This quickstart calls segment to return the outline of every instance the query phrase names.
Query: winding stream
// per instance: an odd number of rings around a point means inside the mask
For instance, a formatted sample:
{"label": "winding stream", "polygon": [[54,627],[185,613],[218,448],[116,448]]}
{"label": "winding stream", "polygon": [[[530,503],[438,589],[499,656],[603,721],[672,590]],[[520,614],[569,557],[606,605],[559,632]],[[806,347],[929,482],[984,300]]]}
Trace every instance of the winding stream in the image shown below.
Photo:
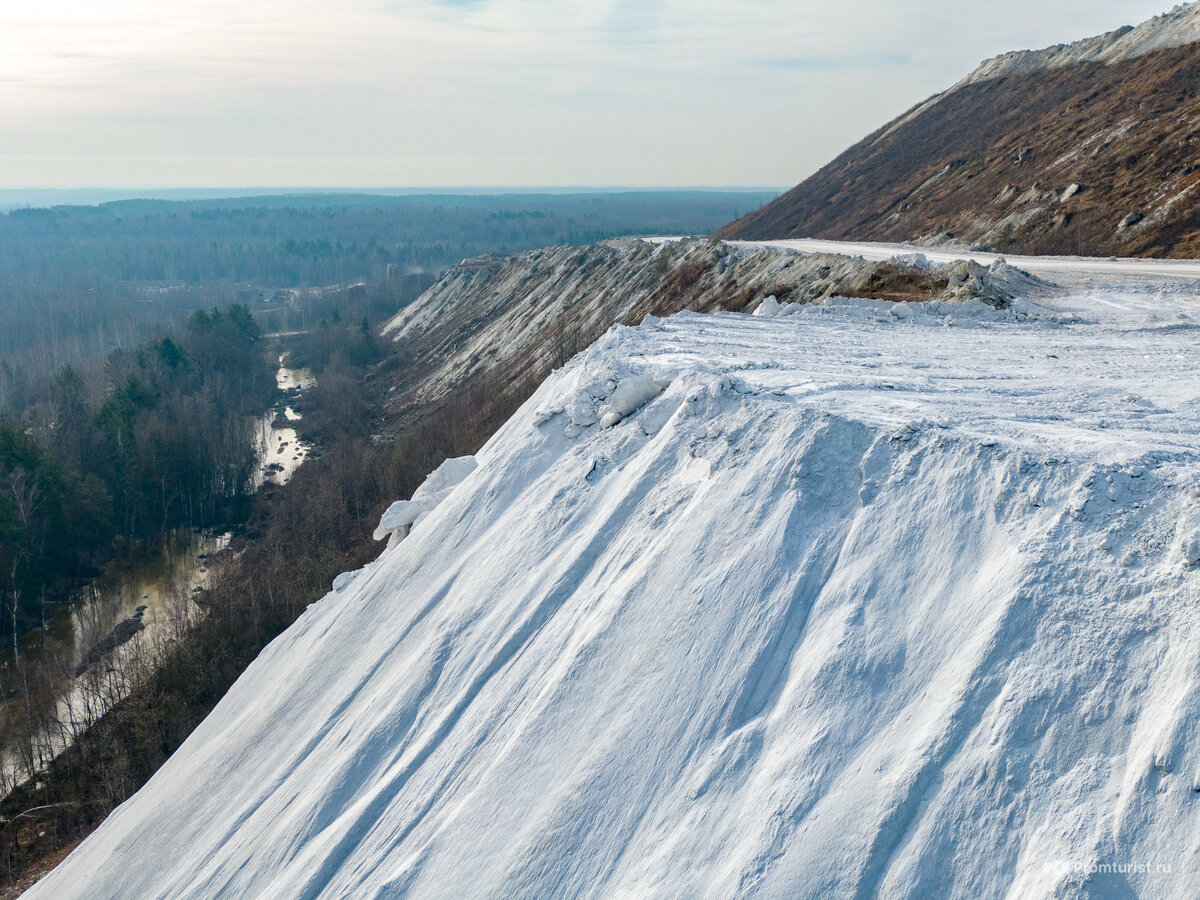
{"label": "winding stream", "polygon": [[[180,530],[171,534],[157,553],[131,567],[111,564],[102,575],[81,591],[71,615],[71,640],[80,661],[124,622],[136,617],[149,633],[171,603],[188,598],[208,586],[208,559],[228,547],[233,534],[227,532]],[[272,408],[259,418],[256,442],[259,458],[254,481],[256,491],[266,484],[285,485],[307,458],[309,448],[301,441],[295,428],[279,422],[298,422],[301,417],[288,402],[317,383],[309,369],[287,367],[285,353],[279,356],[276,381],[281,397]]]}
{"label": "winding stream", "polygon": [[[172,613],[193,611],[196,596],[209,586],[211,559],[229,548],[233,533],[182,529],[168,535],[157,552],[131,566],[114,560],[97,578],[74,594],[68,611],[49,603],[44,611],[44,629],[36,629],[22,637],[18,648],[23,659],[33,659],[46,652],[45,636],[53,639],[51,645],[66,648],[70,658],[61,661],[74,672],[74,681],[59,702],[59,719],[83,728],[106,710],[96,708],[84,685],[102,670],[123,677],[134,643],[152,648],[172,639],[171,629],[187,618]],[[308,457],[310,448],[301,441],[293,424],[302,418],[290,403],[317,382],[309,369],[287,367],[286,354],[279,356],[276,377],[279,396],[272,408],[259,418],[256,439],[258,461],[253,484],[255,491],[268,484],[285,485]],[[8,786],[20,779],[18,765],[10,750],[0,750],[0,777]],[[64,749],[63,740],[49,735],[39,753],[46,762]],[[11,646],[0,657],[4,669],[12,664]]]}
{"label": "winding stream", "polygon": [[[280,412],[277,405],[260,419],[256,443],[259,455],[259,466],[255,478],[255,490],[268,483],[279,485],[286,484],[307,458],[309,447],[300,441],[296,428],[281,423],[298,422],[302,418],[291,405],[286,405]],[[316,380],[311,371],[305,368],[290,368],[285,365],[286,354],[279,356],[276,380],[278,389],[285,399],[299,394],[315,385]]]}

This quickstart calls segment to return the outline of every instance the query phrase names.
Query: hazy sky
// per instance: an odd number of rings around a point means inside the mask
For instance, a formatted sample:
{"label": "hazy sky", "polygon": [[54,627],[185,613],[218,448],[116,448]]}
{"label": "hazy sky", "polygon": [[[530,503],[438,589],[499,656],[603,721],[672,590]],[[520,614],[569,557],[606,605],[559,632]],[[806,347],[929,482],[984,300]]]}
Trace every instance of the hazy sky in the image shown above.
{"label": "hazy sky", "polygon": [[886,120],[961,77],[981,59],[997,52],[1070,40],[1142,20],[1169,7],[1169,0],[571,0],[43,0],[0,0],[0,187],[606,185],[791,185]]}

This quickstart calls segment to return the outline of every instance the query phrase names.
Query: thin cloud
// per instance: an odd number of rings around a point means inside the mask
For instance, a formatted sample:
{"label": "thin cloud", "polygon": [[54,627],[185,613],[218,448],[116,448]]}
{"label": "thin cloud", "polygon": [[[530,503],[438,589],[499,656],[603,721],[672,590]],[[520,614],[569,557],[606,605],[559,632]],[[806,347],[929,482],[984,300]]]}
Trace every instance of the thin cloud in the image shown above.
{"label": "thin cloud", "polygon": [[156,0],[41,0],[36,4],[0,4],[0,145],[11,154],[0,178],[11,186],[121,184],[300,183],[361,185],[793,183],[893,115],[954,82],[982,57],[1014,47],[1035,46],[1094,33],[1158,13],[1160,0],[1013,0],[1003,8],[983,0],[842,0],[563,0]]}

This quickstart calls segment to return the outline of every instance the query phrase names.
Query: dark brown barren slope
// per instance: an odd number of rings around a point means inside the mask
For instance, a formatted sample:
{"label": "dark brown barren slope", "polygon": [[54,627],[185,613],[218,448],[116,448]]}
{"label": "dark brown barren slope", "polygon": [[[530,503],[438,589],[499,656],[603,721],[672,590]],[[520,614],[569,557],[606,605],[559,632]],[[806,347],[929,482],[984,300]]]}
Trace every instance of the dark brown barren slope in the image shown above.
{"label": "dark brown barren slope", "polygon": [[955,239],[1007,252],[1200,257],[1200,46],[1192,44],[1113,64],[1089,63],[978,82],[954,89],[909,120],[882,128],[771,204],[725,227],[716,236],[727,239],[775,239],[793,237],[894,241]]}

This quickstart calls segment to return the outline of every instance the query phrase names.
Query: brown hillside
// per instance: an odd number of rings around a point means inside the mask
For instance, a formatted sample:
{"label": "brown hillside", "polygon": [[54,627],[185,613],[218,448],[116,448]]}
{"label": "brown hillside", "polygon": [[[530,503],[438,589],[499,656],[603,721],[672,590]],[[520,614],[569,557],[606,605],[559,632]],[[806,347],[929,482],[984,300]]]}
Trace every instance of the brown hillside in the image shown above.
{"label": "brown hillside", "polygon": [[909,120],[882,128],[768,206],[725,227],[717,236],[726,239],[772,239],[792,237],[894,241],[955,239],[1001,251],[1028,253],[1200,257],[1200,44],[1192,44],[1113,64],[1086,63],[959,86]]}

